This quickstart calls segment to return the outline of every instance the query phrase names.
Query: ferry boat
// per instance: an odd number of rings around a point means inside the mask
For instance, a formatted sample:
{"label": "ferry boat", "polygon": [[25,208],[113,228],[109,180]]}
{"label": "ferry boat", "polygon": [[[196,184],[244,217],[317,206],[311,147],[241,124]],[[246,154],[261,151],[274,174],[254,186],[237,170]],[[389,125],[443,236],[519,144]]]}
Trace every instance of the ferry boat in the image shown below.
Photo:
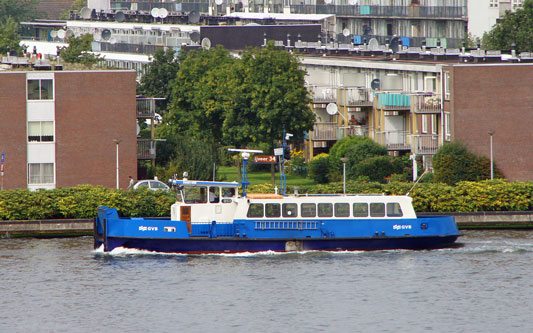
{"label": "ferry boat", "polygon": [[121,218],[115,208],[99,207],[94,228],[94,249],[102,248],[106,252],[121,247],[168,253],[185,253],[189,254],[275,251],[279,252],[316,250],[323,251],[381,250],[390,249],[432,249],[452,246],[460,234],[453,216],[417,217],[412,205],[412,198],[407,196],[371,195],[308,195],[248,194],[244,190],[242,196],[238,194],[239,182],[194,181],[186,179],[170,180],[170,184],[177,189],[177,200],[171,207],[171,219]]}

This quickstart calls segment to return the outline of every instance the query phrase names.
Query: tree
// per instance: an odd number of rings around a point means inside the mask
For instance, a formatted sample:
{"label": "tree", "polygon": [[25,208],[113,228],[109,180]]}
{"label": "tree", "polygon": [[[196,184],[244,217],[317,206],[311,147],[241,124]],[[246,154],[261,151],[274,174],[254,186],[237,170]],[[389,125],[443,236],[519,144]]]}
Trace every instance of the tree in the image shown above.
{"label": "tree", "polygon": [[87,52],[92,50],[91,44],[93,40],[93,36],[90,34],[85,34],[77,38],[74,36],[69,38],[68,41],[69,47],[61,49],[60,55],[63,60],[70,63],[78,63],[86,65],[94,65],[99,61],[99,57],[96,55]]}
{"label": "tree", "polygon": [[4,21],[0,21],[0,54],[4,55],[9,51],[15,51],[19,53],[23,50],[19,45],[20,37],[17,32],[18,30],[18,25],[13,18],[9,17]]}
{"label": "tree", "polygon": [[165,98],[165,100],[157,104],[164,110],[166,110],[171,99],[173,86],[171,83],[175,80],[177,72],[179,69],[179,63],[172,48],[168,48],[166,51],[161,49],[157,50],[153,57],[151,62],[142,78],[137,90],[138,94],[153,97]]}
{"label": "tree", "polygon": [[0,0],[0,21],[6,21],[10,17],[17,23],[24,21],[30,21],[38,16],[37,7],[39,0]]}
{"label": "tree", "polygon": [[507,11],[502,19],[497,22],[497,23],[489,33],[484,36],[483,40],[485,44],[485,48],[501,50],[509,50],[514,43],[518,51],[533,51],[533,0],[524,0],[522,9],[519,9],[515,12]]}

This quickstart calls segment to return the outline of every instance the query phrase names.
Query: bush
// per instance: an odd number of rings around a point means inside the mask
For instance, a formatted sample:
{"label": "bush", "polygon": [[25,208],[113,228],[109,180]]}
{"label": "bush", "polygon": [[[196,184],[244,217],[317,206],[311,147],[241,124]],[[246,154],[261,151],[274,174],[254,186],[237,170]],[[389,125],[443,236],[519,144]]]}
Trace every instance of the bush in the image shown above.
{"label": "bush", "polygon": [[328,181],[329,158],[328,154],[323,153],[314,157],[309,163],[309,175],[311,179],[318,183],[327,183]]}

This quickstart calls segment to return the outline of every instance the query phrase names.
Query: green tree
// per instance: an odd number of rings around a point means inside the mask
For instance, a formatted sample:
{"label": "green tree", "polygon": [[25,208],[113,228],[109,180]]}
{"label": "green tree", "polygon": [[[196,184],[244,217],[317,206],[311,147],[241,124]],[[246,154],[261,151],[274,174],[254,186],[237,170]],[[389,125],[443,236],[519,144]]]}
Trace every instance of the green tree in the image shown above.
{"label": "green tree", "polygon": [[485,35],[483,39],[485,48],[489,49],[504,50],[509,50],[514,43],[518,51],[533,51],[533,0],[524,0],[522,9],[519,9],[514,12],[507,11],[502,19],[498,21],[489,33]]}
{"label": "green tree", "polygon": [[161,49],[157,50],[155,54],[153,55],[152,60],[142,78],[137,90],[137,93],[149,97],[155,97],[164,98],[166,99],[158,103],[162,110],[166,110],[171,99],[173,85],[170,83],[174,82],[177,73],[179,69],[179,63],[172,48],[168,48],[166,51]]}
{"label": "green tree", "polygon": [[38,16],[37,7],[39,0],[0,0],[0,21],[6,21],[10,17],[17,23],[24,21],[30,21]]}
{"label": "green tree", "polygon": [[74,36],[69,38],[68,41],[69,47],[61,49],[60,55],[63,60],[69,63],[78,63],[86,65],[92,65],[96,64],[99,60],[99,56],[86,52],[92,50],[91,44],[93,40],[93,36],[90,34],[85,34],[77,38]]}
{"label": "green tree", "polygon": [[4,21],[0,20],[0,52],[3,56],[9,51],[15,51],[19,54],[23,49],[19,46],[20,38],[17,32],[18,30],[18,25],[13,18],[9,17]]}

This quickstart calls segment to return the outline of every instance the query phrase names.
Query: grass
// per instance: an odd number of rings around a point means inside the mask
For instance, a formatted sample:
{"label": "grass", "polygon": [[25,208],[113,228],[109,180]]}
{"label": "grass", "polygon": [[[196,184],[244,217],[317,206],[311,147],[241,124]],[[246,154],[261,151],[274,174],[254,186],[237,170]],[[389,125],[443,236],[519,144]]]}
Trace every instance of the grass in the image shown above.
{"label": "grass", "polygon": [[[238,181],[242,178],[237,167],[230,167],[222,166],[218,168],[217,180],[228,181]],[[247,179],[251,185],[263,184],[271,182],[271,176],[270,171],[247,171]],[[287,186],[293,186],[312,185],[316,183],[312,179],[303,177],[297,174],[286,175],[286,180]],[[280,183],[280,173],[276,171],[275,176],[275,182],[278,186]]]}

